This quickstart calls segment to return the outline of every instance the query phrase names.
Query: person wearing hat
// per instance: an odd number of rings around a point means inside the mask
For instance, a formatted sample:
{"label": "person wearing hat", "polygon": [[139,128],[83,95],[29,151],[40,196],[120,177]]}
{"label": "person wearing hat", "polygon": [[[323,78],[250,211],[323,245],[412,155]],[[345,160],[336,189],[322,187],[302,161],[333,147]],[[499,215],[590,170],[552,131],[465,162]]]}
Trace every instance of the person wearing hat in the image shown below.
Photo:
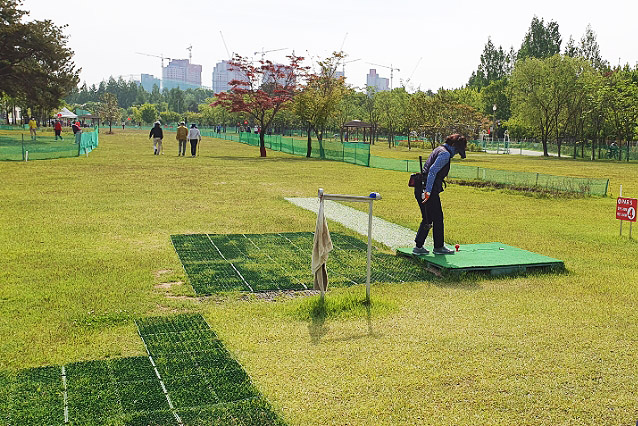
{"label": "person wearing hat", "polygon": [[185,156],[185,151],[189,132],[187,127],[185,126],[185,122],[180,122],[179,126],[177,129],[177,133],[176,138],[178,141],[178,156]]}
{"label": "person wearing hat", "polygon": [[190,140],[192,157],[195,157],[197,153],[197,144],[201,139],[201,135],[199,129],[195,126],[197,125],[193,123],[190,128],[188,134],[188,139]]}
{"label": "person wearing hat", "polygon": [[450,161],[457,153],[463,158],[467,158],[465,153],[467,142],[466,138],[459,134],[454,134],[447,137],[444,144],[434,149],[423,167],[422,174],[422,185],[415,185],[415,196],[421,211],[422,220],[415,239],[416,246],[413,250],[413,254],[426,254],[430,252],[423,246],[430,229],[433,228],[434,254],[451,254],[455,252],[444,246],[444,221],[440,197],[440,193],[444,191],[443,186],[450,169]]}
{"label": "person wearing hat", "polygon": [[149,139],[153,138],[154,155],[160,155],[162,147],[163,132],[162,130],[160,121],[156,121],[153,128],[150,131],[149,135]]}

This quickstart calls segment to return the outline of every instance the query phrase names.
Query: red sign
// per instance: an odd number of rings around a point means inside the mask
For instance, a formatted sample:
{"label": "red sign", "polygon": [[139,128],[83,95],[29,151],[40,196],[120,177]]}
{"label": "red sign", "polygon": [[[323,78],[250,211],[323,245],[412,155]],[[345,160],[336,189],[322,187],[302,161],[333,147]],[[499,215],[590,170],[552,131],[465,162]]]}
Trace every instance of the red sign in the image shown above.
{"label": "red sign", "polygon": [[638,208],[638,199],[618,197],[617,201],[616,216],[617,219],[622,220],[636,222],[636,211]]}

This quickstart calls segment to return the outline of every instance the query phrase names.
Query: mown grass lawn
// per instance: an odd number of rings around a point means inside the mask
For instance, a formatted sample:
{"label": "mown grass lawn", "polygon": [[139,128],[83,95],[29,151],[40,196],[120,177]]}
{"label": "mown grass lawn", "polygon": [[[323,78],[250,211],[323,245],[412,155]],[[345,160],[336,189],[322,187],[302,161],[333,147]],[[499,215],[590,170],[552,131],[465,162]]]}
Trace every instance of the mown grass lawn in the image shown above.
{"label": "mown grass lawn", "polygon": [[[611,198],[560,198],[450,185],[442,196],[446,218],[446,240],[459,244],[498,241],[564,260],[567,273],[490,278],[431,279],[426,282],[374,285],[370,310],[357,303],[366,293],[362,286],[332,290],[327,297],[327,315],[317,315],[316,298],[278,298],[275,302],[232,295],[196,298],[170,241],[170,235],[190,233],[249,233],[313,231],[316,216],[285,201],[284,196],[315,196],[318,186],[334,193],[364,194],[378,190],[384,199],[375,205],[375,215],[416,230],[420,216],[407,183],[408,174],[268,152],[267,159],[259,159],[257,148],[218,140],[204,139],[199,158],[179,158],[173,134],[166,135],[164,156],[154,156],[146,132],[114,130],[116,135],[100,134],[100,146],[86,158],[0,163],[0,371],[146,354],[133,322],[136,318],[180,312],[202,313],[272,405],[292,424],[634,424],[638,420],[636,350],[638,343],[638,243],[619,236],[614,210],[619,183],[627,196],[638,196],[638,170],[635,164],[592,162],[470,153],[463,164],[575,176],[610,177]],[[418,157],[418,151],[397,153],[380,145],[372,150],[375,155]],[[333,222],[330,230],[349,233]]]}

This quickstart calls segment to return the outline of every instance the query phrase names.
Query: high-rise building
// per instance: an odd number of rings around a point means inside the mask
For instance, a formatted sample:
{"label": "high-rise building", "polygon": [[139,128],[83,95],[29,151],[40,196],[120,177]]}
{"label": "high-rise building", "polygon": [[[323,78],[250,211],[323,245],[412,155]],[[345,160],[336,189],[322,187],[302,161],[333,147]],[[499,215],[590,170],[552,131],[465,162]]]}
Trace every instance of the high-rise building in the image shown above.
{"label": "high-rise building", "polygon": [[178,88],[185,90],[191,88],[197,88],[201,87],[201,79],[202,65],[191,64],[189,59],[175,59],[170,61],[168,65],[163,68],[162,77],[162,89],[167,88],[167,89]]}
{"label": "high-rise building", "polygon": [[231,64],[227,60],[223,60],[220,62],[218,62],[214,68],[212,75],[212,89],[214,93],[217,93],[229,91],[231,87],[229,83],[233,80],[242,80],[243,76],[240,71],[235,69],[231,69]]}
{"label": "high-rise building", "polygon": [[377,92],[384,91],[389,91],[389,79],[380,77],[376,72],[376,69],[370,69],[369,73],[367,74],[366,85],[374,87]]}
{"label": "high-rise building", "polygon": [[141,76],[141,81],[140,83],[144,90],[150,93],[151,93],[154,85],[157,85],[161,90],[161,80],[152,75],[142,73]]}

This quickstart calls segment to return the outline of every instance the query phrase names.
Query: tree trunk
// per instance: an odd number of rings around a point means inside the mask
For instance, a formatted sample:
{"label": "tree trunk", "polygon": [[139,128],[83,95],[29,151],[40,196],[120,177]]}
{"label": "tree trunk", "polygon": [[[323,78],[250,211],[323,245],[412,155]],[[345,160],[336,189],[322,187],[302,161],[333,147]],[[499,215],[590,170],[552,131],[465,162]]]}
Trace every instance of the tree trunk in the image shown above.
{"label": "tree trunk", "polygon": [[307,152],[306,157],[309,158],[311,157],[312,149],[311,128],[312,127],[308,126],[307,131]]}
{"label": "tree trunk", "polygon": [[260,137],[260,157],[266,157],[265,138],[265,136],[264,129],[262,128],[259,133]]}

